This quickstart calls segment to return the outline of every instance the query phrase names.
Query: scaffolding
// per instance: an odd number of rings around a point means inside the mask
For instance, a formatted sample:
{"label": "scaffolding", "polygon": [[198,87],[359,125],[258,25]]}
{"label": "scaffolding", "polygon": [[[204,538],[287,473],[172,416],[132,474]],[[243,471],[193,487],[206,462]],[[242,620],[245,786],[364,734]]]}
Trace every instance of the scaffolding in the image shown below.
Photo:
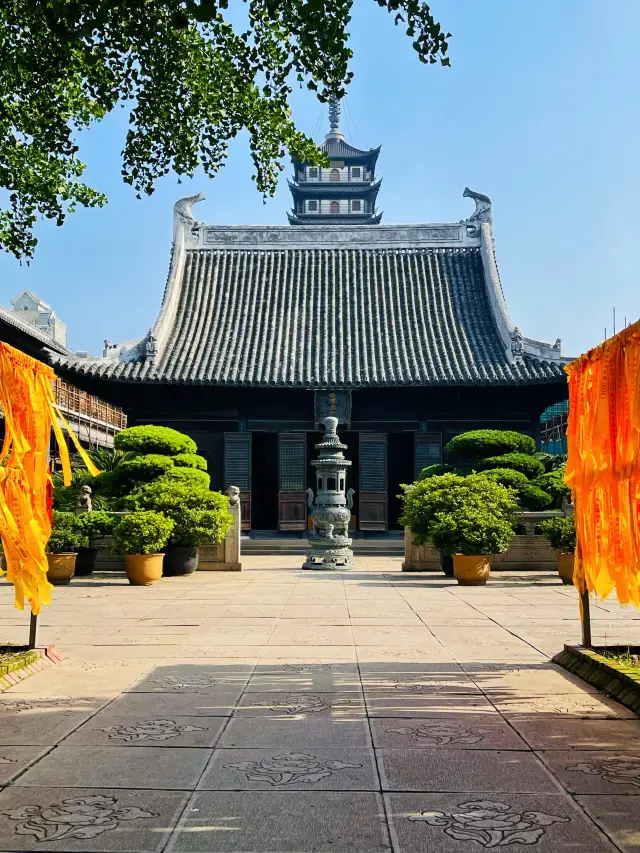
{"label": "scaffolding", "polygon": [[547,453],[557,455],[567,455],[567,442],[566,438],[568,415],[568,400],[566,400],[548,407],[542,414],[540,418],[541,428],[541,450]]}

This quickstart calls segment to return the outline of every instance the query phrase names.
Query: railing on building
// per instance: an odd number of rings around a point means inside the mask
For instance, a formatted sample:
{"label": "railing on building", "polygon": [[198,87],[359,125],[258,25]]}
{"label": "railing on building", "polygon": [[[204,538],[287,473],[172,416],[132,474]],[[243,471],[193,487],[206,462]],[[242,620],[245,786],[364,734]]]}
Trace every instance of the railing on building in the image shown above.
{"label": "railing on building", "polygon": [[303,174],[299,174],[298,181],[301,184],[349,183],[350,184],[364,184],[369,183],[372,179],[370,172],[364,172],[360,178],[351,177],[347,174],[341,174],[333,176],[330,174],[324,174],[313,177],[308,177]]}
{"label": "railing on building", "polygon": [[54,391],[56,402],[60,408],[68,412],[111,427],[116,431],[123,429],[127,426],[127,418],[123,411],[119,408],[99,399],[88,393],[80,390],[58,378],[54,379]]}
{"label": "railing on building", "polygon": [[542,450],[548,453],[559,455],[566,455],[567,451],[566,433],[567,429],[568,411],[568,402],[566,400],[548,407],[543,413],[540,418],[541,426],[541,440]]}

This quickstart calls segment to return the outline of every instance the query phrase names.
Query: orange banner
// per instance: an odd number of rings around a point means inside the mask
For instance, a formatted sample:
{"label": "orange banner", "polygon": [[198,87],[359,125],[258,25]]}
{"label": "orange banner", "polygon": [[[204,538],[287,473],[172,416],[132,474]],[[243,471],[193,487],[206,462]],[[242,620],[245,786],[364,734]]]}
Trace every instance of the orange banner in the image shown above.
{"label": "orange banner", "polygon": [[615,589],[619,602],[640,605],[640,320],[564,368],[569,376],[568,458],[565,479],[572,492],[575,506],[577,541],[574,580],[579,589],[596,592],[603,600]]}
{"label": "orange banner", "polygon": [[[0,341],[0,404],[4,413],[5,427],[4,441],[0,454],[0,528],[8,580],[15,585],[15,606],[23,610],[25,598],[29,601],[32,613],[39,613],[41,604],[49,604],[51,587],[47,579],[47,562],[45,547],[52,529],[47,497],[49,485],[48,464],[49,437],[52,424],[60,432],[55,412],[52,385],[54,374],[50,367]],[[70,467],[66,443],[61,439],[59,446],[66,481],[70,481]]]}

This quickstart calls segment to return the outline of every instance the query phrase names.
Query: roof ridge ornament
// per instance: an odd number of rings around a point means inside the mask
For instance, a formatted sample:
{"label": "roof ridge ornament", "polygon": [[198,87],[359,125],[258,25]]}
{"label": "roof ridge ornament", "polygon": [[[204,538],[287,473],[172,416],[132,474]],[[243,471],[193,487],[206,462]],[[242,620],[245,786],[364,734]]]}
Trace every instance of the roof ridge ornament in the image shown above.
{"label": "roof ridge ornament", "polygon": [[192,206],[197,203],[205,199],[205,193],[201,191],[196,194],[191,195],[180,198],[174,205],[173,211],[174,225],[174,243],[178,227],[190,225],[193,227],[197,222],[192,214]]}
{"label": "roof ridge ornament", "polygon": [[476,222],[486,222],[492,226],[492,203],[490,198],[483,194],[473,191],[469,187],[465,187],[462,197],[474,199],[476,207],[472,215],[465,221],[469,223]]}

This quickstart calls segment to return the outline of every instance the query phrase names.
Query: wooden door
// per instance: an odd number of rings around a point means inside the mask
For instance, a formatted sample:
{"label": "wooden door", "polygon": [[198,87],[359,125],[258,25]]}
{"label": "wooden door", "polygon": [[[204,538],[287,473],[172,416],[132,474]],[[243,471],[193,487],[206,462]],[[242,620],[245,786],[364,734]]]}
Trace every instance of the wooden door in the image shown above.
{"label": "wooden door", "polygon": [[387,474],[387,434],[378,433],[360,433],[359,442],[359,529],[365,531],[386,531],[388,527]]}
{"label": "wooden door", "polygon": [[306,464],[306,433],[279,433],[279,530],[307,530]]}
{"label": "wooden door", "polygon": [[247,530],[251,528],[251,454],[252,450],[251,433],[232,433],[226,432],[224,438],[224,477],[225,489],[234,484],[240,489],[241,517],[241,529]]}
{"label": "wooden door", "polygon": [[441,433],[414,433],[414,478],[417,479],[420,475],[422,469],[430,465],[437,464],[442,461]]}

